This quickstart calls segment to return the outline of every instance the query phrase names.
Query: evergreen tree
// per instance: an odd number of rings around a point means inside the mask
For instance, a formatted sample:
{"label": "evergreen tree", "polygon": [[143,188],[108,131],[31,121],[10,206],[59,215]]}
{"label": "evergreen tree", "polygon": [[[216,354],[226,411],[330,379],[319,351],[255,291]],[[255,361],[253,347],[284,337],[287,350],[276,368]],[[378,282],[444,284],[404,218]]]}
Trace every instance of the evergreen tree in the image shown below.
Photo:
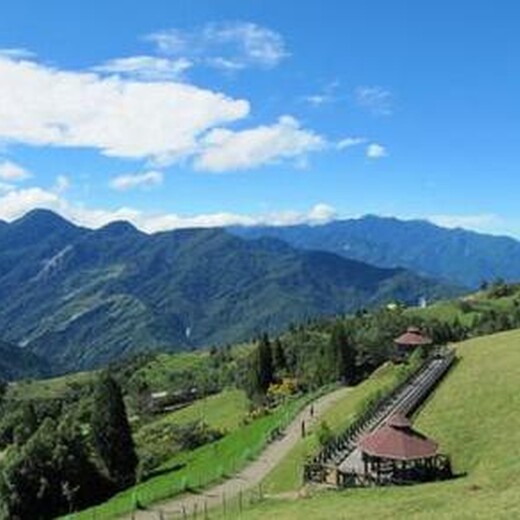
{"label": "evergreen tree", "polygon": [[263,334],[258,345],[259,380],[260,388],[264,394],[268,391],[269,385],[273,382],[274,378],[273,360],[271,344],[267,334]]}
{"label": "evergreen tree", "polygon": [[279,338],[277,338],[274,343],[273,350],[273,361],[276,371],[280,371],[283,372],[287,370],[287,363],[284,350],[281,342]]}
{"label": "evergreen tree", "polygon": [[330,341],[332,348],[336,355],[339,376],[345,384],[352,384],[356,378],[356,350],[343,323],[338,321],[333,328]]}
{"label": "evergreen tree", "polygon": [[109,476],[118,488],[122,489],[134,484],[138,462],[124,403],[121,390],[116,381],[108,374],[103,374],[98,380],[94,394],[94,407],[91,422],[94,445],[107,470]]}

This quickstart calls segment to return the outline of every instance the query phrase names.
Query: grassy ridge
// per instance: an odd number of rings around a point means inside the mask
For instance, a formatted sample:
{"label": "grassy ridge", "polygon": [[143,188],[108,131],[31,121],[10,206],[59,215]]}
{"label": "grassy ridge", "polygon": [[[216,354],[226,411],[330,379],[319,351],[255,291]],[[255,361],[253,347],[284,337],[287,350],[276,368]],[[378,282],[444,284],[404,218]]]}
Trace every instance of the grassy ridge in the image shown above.
{"label": "grassy ridge", "polygon": [[466,476],[450,481],[411,487],[369,489],[322,493],[310,499],[293,500],[271,499],[242,514],[244,520],[271,518],[289,520],[303,518],[324,519],[359,518],[469,519],[480,518],[507,519],[520,517],[520,505],[518,498],[520,487],[520,378],[520,330],[470,340],[460,344],[457,349],[461,360],[419,415],[415,426],[439,441],[442,451],[451,454],[455,471]]}

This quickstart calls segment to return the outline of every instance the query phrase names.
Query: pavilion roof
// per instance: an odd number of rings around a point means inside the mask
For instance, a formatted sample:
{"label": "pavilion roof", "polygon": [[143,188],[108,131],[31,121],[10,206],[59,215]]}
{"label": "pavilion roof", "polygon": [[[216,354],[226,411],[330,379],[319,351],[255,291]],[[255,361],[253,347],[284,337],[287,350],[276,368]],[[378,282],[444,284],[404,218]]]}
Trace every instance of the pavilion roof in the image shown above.
{"label": "pavilion roof", "polygon": [[430,458],[437,454],[438,444],[434,441],[413,429],[409,420],[404,416],[400,414],[396,414],[375,431],[362,437],[358,443],[358,447],[362,452],[372,456],[395,460],[402,460],[407,461],[419,459]]}
{"label": "pavilion roof", "polygon": [[429,345],[432,343],[432,339],[425,335],[423,335],[419,329],[415,327],[409,327],[406,332],[394,340],[394,344],[395,343],[399,345],[412,346]]}

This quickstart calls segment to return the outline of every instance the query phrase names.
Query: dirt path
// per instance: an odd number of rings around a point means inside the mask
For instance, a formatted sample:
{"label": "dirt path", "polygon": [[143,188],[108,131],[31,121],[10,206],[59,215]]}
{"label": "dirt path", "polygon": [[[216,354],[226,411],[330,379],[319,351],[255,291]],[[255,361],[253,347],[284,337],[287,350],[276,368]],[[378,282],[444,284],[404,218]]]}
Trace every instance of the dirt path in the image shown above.
{"label": "dirt path", "polygon": [[314,409],[314,417],[310,418],[310,404],[304,408],[286,429],[283,437],[273,442],[262,452],[260,456],[236,475],[198,494],[183,495],[153,506],[149,510],[136,512],[133,516],[129,515],[124,518],[139,520],[165,520],[173,518],[183,518],[183,511],[190,515],[196,508],[201,514],[205,507],[209,509],[216,506],[222,506],[223,496],[227,501],[237,497],[240,493],[259,485],[271,470],[282,460],[301,438],[302,421],[305,421],[307,432],[319,421],[324,412],[349,392],[349,388],[341,388],[319,398],[313,403]]}

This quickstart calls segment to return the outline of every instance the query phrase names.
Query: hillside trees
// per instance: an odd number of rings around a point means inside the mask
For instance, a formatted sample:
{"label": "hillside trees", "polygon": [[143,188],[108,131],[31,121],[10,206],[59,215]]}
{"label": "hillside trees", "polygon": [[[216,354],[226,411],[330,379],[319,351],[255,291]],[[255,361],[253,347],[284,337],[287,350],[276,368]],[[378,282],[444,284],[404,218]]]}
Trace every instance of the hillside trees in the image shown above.
{"label": "hillside trees", "polygon": [[342,322],[338,321],[332,330],[330,342],[333,350],[337,357],[338,376],[344,384],[352,384],[355,382],[357,374],[356,360],[357,354],[356,349],[350,336],[345,326]]}
{"label": "hillside trees", "polygon": [[95,406],[93,410],[91,422],[93,443],[107,471],[108,475],[118,489],[123,489],[135,483],[138,461],[122,395],[121,389],[117,383],[108,373],[104,373],[98,381],[94,393],[94,400]]}
{"label": "hillside trees", "polygon": [[245,389],[249,398],[253,401],[261,401],[265,396],[270,385],[274,380],[273,354],[270,340],[267,334],[263,334],[260,339],[256,347],[250,357],[247,364],[245,380]]}
{"label": "hillside trees", "polygon": [[99,501],[107,497],[111,488],[89,458],[89,454],[78,425],[67,420],[57,423],[54,419],[46,418],[35,433],[24,446],[9,451],[4,461],[0,481],[0,517],[8,519],[15,518],[26,520],[54,518]]}

